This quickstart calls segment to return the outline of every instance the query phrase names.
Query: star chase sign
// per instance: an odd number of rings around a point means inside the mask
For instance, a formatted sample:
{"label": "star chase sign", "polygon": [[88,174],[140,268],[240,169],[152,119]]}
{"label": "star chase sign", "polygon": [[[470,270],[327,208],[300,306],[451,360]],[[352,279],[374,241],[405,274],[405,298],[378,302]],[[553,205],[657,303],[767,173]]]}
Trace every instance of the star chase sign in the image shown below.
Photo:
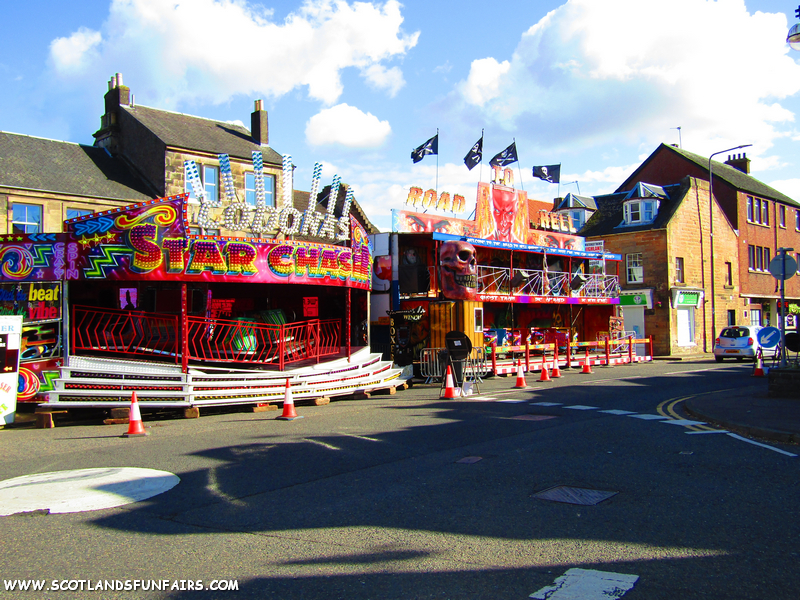
{"label": "star chase sign", "polygon": [[197,165],[192,159],[184,163],[187,184],[200,204],[195,223],[206,230],[219,229],[223,227],[229,231],[246,233],[253,237],[259,237],[264,233],[277,231],[287,236],[300,235],[338,242],[350,239],[350,222],[349,215],[353,197],[352,189],[348,185],[340,217],[336,218],[334,212],[341,182],[339,175],[334,175],[326,213],[317,212],[316,208],[320,187],[322,164],[316,163],[314,167],[311,188],[306,209],[302,212],[293,206],[293,196],[292,159],[290,155],[283,155],[282,188],[282,199],[278,206],[266,205],[265,178],[262,151],[252,151],[255,186],[255,208],[237,196],[228,154],[219,155],[220,177],[222,181],[225,200],[210,197],[201,179]]}

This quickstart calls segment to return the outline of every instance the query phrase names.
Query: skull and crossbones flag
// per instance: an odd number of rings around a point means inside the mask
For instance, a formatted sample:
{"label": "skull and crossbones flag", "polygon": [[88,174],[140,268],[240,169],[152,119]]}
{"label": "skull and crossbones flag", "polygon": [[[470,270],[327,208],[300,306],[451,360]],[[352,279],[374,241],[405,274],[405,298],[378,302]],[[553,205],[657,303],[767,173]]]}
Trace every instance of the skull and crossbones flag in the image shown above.
{"label": "skull and crossbones flag", "polygon": [[467,167],[468,167],[469,171],[482,161],[482,157],[483,135],[473,146],[465,157],[464,162]]}
{"label": "skull and crossbones flag", "polygon": [[512,144],[492,158],[489,164],[492,166],[496,166],[501,167],[518,161],[517,152],[515,142],[512,142]]}
{"label": "skull and crossbones flag", "polygon": [[551,183],[560,183],[560,171],[561,165],[557,163],[556,165],[536,166],[533,167],[533,176]]}
{"label": "skull and crossbones flag", "polygon": [[431,154],[438,155],[438,132],[436,135],[428,140],[422,145],[411,151],[411,157],[414,163],[421,161],[425,155]]}

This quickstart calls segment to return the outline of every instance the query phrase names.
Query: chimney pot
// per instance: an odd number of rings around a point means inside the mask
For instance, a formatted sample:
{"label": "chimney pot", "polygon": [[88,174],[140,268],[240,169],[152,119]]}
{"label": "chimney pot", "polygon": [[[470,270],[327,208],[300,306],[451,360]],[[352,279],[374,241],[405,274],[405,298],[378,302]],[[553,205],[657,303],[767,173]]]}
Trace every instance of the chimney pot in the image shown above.
{"label": "chimney pot", "polygon": [[122,86],[123,84],[123,80],[121,72],[116,74],[117,86]]}

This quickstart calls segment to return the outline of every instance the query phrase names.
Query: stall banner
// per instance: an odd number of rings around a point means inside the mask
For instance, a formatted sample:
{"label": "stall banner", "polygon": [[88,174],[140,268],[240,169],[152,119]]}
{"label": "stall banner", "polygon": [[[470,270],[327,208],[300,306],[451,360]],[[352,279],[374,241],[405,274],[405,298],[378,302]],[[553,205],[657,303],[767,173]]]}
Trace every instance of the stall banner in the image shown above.
{"label": "stall banner", "polygon": [[476,231],[476,221],[458,219],[440,215],[392,209],[392,231],[403,233],[445,233],[455,235],[474,235]]}
{"label": "stall banner", "polygon": [[186,193],[77,218],[66,222],[67,232],[62,234],[0,235],[0,281],[80,280],[136,280],[275,283],[294,283],[370,289],[372,260],[372,252],[364,237],[348,246],[286,240],[188,235]]}
{"label": "stall banner", "polygon": [[23,319],[21,315],[0,315],[0,425],[8,425],[14,422],[17,402],[19,359],[19,353],[21,342]]}

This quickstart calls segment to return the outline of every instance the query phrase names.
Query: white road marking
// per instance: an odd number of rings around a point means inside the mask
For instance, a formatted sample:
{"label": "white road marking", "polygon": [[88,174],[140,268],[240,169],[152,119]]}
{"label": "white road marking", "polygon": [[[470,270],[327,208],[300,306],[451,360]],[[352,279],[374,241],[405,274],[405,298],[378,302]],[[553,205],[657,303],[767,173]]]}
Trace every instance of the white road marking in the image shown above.
{"label": "white road marking", "polygon": [[496,401],[502,403],[523,403],[527,401],[524,399],[500,399]]}
{"label": "white road marking", "polygon": [[669,417],[663,415],[645,414],[632,414],[628,417],[646,420],[668,419]]}
{"label": "white road marking", "polygon": [[597,410],[598,407],[583,405],[573,405],[569,406],[565,406],[563,407],[567,409],[580,410]]}
{"label": "white road marking", "polygon": [[668,419],[660,422],[674,425],[689,426],[702,425],[706,425],[706,423],[698,421],[685,419]]}
{"label": "white road marking", "polygon": [[0,516],[47,509],[51,513],[73,513],[117,507],[149,498],[167,491],[179,483],[180,478],[170,472],[143,468],[115,467],[111,468],[95,468],[33,474],[0,481]]}
{"label": "white road marking", "polygon": [[712,370],[717,370],[715,369],[703,368],[705,369],[699,369],[682,371],[670,372],[663,374],[666,375],[678,375],[686,373],[693,373],[704,372]]}
{"label": "white road marking", "polygon": [[611,409],[613,410],[603,410],[599,412],[617,415],[624,415],[635,414],[634,411],[630,411],[615,409]]}
{"label": "white road marking", "polygon": [[639,577],[634,575],[575,568],[570,568],[565,574],[554,581],[554,585],[542,588],[528,597],[534,600],[608,600],[621,597],[634,586]]}
{"label": "white road marking", "polygon": [[727,433],[729,433],[726,431],[728,430],[706,430],[702,431],[690,431],[684,432],[692,435],[705,434]]}
{"label": "white road marking", "polygon": [[738,435],[734,433],[728,432],[728,435],[732,437],[773,451],[792,457],[797,457],[797,455],[765,444],[754,441],[742,436]]}
{"label": "white road marking", "polygon": [[536,402],[534,403],[530,403],[531,406],[546,406],[544,407],[561,406],[562,404],[563,403],[549,402]]}

